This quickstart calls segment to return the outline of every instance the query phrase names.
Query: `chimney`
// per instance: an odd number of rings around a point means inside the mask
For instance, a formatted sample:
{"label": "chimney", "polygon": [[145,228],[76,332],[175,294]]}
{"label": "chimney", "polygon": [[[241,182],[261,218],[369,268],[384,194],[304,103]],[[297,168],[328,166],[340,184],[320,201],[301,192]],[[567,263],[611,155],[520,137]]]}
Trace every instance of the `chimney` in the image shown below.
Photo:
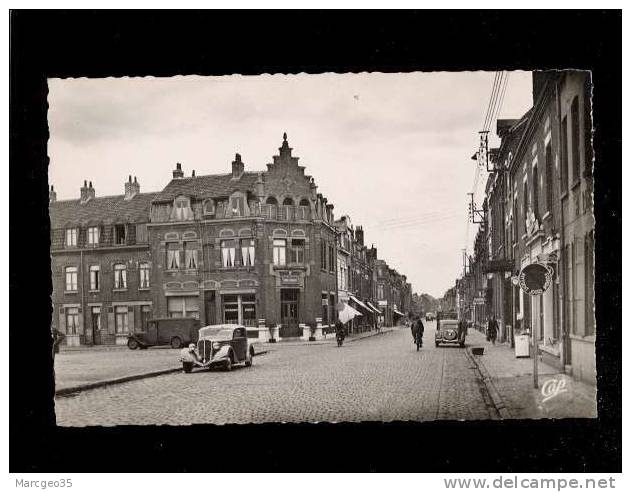
{"label": "chimney", "polygon": [[364,244],[364,232],[362,226],[358,226],[355,230],[355,236],[356,242],[361,246],[365,245]]}
{"label": "chimney", "polygon": [[257,180],[255,185],[256,187],[256,194],[257,196],[261,201],[264,196],[264,185],[263,176],[260,172],[257,177]]}
{"label": "chimney", "polygon": [[195,177],[195,170],[192,170],[192,175],[190,176]]}
{"label": "chimney", "polygon": [[137,194],[140,192],[140,186],[137,180],[136,176],[134,176],[133,183],[131,175],[129,175],[128,180],[125,184],[125,194],[124,199],[129,200],[133,198]]}
{"label": "chimney", "polygon": [[173,178],[176,179],[180,179],[184,177],[184,174],[182,170],[181,163],[177,163],[176,165],[176,169],[174,170],[173,171]]}
{"label": "chimney", "polygon": [[241,159],[240,153],[236,153],[235,158],[235,159],[232,163],[232,179],[240,179],[240,178],[244,171],[244,165]]}
{"label": "chimney", "polygon": [[49,194],[49,203],[53,203],[56,202],[56,193],[54,190],[53,186],[51,184]]}
{"label": "chimney", "polygon": [[94,198],[95,196],[95,191],[93,187],[92,186],[92,182],[90,182],[89,187],[87,181],[88,180],[84,180],[84,184],[82,188],[80,190],[80,202],[83,204],[87,203],[89,200]]}

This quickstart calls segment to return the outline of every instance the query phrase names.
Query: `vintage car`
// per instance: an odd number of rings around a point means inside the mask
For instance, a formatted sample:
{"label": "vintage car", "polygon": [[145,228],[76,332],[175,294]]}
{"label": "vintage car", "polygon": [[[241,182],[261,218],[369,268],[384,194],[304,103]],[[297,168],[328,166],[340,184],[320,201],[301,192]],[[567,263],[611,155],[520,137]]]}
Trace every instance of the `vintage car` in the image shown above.
{"label": "vintage car", "polygon": [[247,366],[252,366],[255,353],[254,347],[248,337],[247,329],[243,326],[231,324],[205,326],[200,329],[197,345],[191,344],[180,352],[180,358],[184,372],[189,373],[196,367],[207,368],[222,366],[225,370],[230,371],[234,364],[243,363]]}
{"label": "vintage car", "polygon": [[434,314],[431,312],[427,312],[425,316],[425,320],[428,321],[432,321],[434,318]]}
{"label": "vintage car", "polygon": [[151,346],[169,345],[173,348],[178,349],[186,346],[197,341],[198,333],[200,326],[200,321],[195,318],[156,318],[148,321],[145,330],[132,333],[128,336],[127,344],[130,349],[134,350],[139,348],[144,349]]}
{"label": "vintage car", "polygon": [[443,313],[436,313],[436,321],[435,344],[437,348],[441,343],[446,344],[457,344],[461,347],[465,347],[465,342],[467,331],[466,325],[458,319],[457,313],[453,312],[447,312]]}

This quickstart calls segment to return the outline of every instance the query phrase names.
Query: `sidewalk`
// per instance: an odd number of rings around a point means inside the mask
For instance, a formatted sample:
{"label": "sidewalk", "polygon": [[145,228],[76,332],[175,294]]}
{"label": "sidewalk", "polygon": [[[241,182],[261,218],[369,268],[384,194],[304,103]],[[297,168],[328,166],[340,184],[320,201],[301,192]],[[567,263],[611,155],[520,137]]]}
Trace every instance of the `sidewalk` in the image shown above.
{"label": "sidewalk", "polygon": [[[301,340],[281,341],[271,344],[267,342],[261,344],[261,346],[268,350],[274,350],[272,349],[291,346],[310,345],[332,345],[336,343],[336,338],[334,333],[329,333],[324,340],[310,341]],[[344,343],[354,342],[369,337],[383,335],[394,331],[400,328],[400,326],[394,327],[383,327],[379,332],[371,331],[355,334],[347,335],[345,339]]]}
{"label": "sidewalk", "polygon": [[[597,417],[596,388],[574,380],[557,369],[539,360],[538,369],[539,388],[535,389],[533,383],[533,358],[516,358],[513,350],[508,345],[498,344],[494,345],[486,341],[485,335],[473,329],[469,329],[467,337],[468,351],[473,346],[484,347],[484,355],[471,357],[476,361],[495,404],[504,418],[593,418]],[[546,390],[546,396],[542,395],[542,390]],[[557,392],[553,391],[556,386]]]}

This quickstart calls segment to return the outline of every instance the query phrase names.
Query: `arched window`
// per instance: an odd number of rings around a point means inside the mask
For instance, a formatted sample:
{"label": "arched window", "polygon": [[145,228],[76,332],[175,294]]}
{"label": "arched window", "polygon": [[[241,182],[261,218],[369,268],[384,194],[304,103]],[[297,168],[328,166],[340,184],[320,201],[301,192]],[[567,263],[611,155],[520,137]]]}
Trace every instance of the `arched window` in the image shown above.
{"label": "arched window", "polygon": [[294,200],[290,197],[286,197],[283,202],[281,217],[282,220],[294,220]]}
{"label": "arched window", "polygon": [[276,219],[277,214],[278,202],[275,197],[271,196],[267,198],[266,203],[267,214],[265,214],[268,218],[272,219]]}

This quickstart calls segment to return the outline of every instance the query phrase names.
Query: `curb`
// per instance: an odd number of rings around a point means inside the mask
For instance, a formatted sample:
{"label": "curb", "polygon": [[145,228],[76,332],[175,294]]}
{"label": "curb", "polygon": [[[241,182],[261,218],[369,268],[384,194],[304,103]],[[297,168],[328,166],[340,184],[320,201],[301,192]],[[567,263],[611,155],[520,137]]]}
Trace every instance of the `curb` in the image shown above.
{"label": "curb", "polygon": [[501,396],[492,381],[492,379],[482,360],[474,356],[471,352],[471,347],[468,347],[464,350],[467,357],[474,365],[477,371],[480,375],[482,381],[494,407],[500,418],[501,419],[506,419],[512,417]]}
{"label": "curb", "polygon": [[99,388],[106,386],[123,383],[136,380],[182,371],[181,367],[176,368],[172,368],[155,371],[107,380],[64,388],[55,391],[55,396],[66,396],[83,391]]}
{"label": "curb", "polygon": [[[63,388],[55,391],[55,396],[64,397],[72,395],[83,391],[95,389],[111,385],[119,384],[132,381],[173,373],[181,371],[181,367],[165,369],[138,374],[107,380],[99,381],[91,383]],[[255,356],[263,355],[269,351],[264,350],[255,353]]]}

